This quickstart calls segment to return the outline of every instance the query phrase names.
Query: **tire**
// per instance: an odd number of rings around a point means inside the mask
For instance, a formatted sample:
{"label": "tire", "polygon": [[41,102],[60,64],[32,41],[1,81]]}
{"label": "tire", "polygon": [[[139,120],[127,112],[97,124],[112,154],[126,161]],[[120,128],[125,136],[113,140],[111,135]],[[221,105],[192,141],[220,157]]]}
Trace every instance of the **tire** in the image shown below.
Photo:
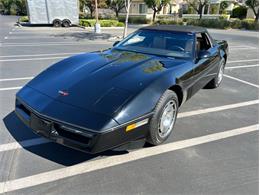
{"label": "tire", "polygon": [[219,87],[223,79],[224,71],[225,67],[225,63],[226,63],[225,59],[222,59],[220,63],[219,69],[217,75],[216,74],[215,78],[214,78],[203,88],[212,89]]}
{"label": "tire", "polygon": [[57,19],[56,18],[53,22],[53,27],[57,27],[55,28],[61,27],[61,20]]}
{"label": "tire", "polygon": [[[158,102],[155,108],[154,114],[153,115],[149,122],[149,133],[146,139],[147,142],[152,145],[158,145],[164,142],[170,135],[174,128],[175,123],[177,116],[179,103],[178,100],[176,93],[170,90],[167,90],[161,97]],[[171,110],[171,106],[172,108],[174,110]],[[167,114],[164,113],[169,113]]]}
{"label": "tire", "polygon": [[68,19],[62,21],[62,26],[66,28],[70,27],[71,25],[71,24],[70,20],[66,20]]}

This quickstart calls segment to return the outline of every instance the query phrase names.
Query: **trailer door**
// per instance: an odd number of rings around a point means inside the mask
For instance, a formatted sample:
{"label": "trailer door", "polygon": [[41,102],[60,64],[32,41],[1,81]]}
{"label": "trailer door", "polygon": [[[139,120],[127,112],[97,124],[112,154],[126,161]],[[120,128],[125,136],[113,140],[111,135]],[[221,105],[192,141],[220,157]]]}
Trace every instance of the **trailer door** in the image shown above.
{"label": "trailer door", "polygon": [[28,9],[29,19],[31,24],[47,24],[49,23],[47,9],[46,0],[36,0],[38,1],[32,0],[27,0],[28,6],[27,5]]}

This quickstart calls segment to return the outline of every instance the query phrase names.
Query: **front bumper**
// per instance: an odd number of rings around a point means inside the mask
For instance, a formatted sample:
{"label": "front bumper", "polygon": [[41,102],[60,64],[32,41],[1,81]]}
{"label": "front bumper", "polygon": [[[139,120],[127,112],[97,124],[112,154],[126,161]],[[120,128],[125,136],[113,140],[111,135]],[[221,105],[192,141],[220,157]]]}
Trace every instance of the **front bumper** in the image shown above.
{"label": "front bumper", "polygon": [[77,126],[67,124],[49,117],[41,114],[31,108],[23,102],[17,99],[16,104],[15,112],[19,119],[30,128],[37,134],[42,136],[55,142],[69,147],[75,149],[86,152],[91,153],[99,153],[106,150],[122,145],[128,142],[143,138],[147,136],[148,123],[142,125],[130,131],[126,131],[126,127],[130,124],[137,122],[143,121],[149,117],[149,115],[144,116],[130,122],[107,130],[102,132],[88,131]]}

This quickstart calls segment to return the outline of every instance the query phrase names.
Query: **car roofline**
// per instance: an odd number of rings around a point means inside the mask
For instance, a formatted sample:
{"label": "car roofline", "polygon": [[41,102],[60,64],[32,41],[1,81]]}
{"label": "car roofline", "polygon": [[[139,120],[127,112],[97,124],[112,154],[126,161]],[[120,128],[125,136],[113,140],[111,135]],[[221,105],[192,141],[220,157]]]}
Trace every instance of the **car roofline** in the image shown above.
{"label": "car roofline", "polygon": [[179,32],[194,33],[198,33],[207,32],[207,29],[202,27],[193,26],[187,25],[189,26],[172,25],[152,25],[148,26],[140,28],[140,30],[149,30],[164,31]]}

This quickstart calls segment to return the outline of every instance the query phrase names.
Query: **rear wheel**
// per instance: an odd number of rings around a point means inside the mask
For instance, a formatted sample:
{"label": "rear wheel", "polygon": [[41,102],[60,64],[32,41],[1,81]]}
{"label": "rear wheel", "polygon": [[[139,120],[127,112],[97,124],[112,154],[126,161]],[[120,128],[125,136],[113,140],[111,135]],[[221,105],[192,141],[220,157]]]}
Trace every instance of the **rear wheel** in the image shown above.
{"label": "rear wheel", "polygon": [[62,26],[66,28],[70,27],[71,23],[70,21],[66,19],[67,20],[63,20],[62,22]]}
{"label": "rear wheel", "polygon": [[55,28],[61,27],[61,20],[57,19],[56,18],[53,22],[53,27],[57,27]]}
{"label": "rear wheel", "polygon": [[219,87],[223,79],[225,66],[225,59],[222,59],[220,63],[219,69],[217,74],[214,79],[213,79],[204,87],[206,88],[213,89]]}
{"label": "rear wheel", "polygon": [[175,92],[171,91],[172,90],[167,90],[161,97],[156,106],[154,114],[150,120],[149,123],[149,133],[147,137],[147,142],[151,144],[152,145],[158,145],[164,142],[170,135],[173,130],[177,116],[178,110],[178,98]]}

